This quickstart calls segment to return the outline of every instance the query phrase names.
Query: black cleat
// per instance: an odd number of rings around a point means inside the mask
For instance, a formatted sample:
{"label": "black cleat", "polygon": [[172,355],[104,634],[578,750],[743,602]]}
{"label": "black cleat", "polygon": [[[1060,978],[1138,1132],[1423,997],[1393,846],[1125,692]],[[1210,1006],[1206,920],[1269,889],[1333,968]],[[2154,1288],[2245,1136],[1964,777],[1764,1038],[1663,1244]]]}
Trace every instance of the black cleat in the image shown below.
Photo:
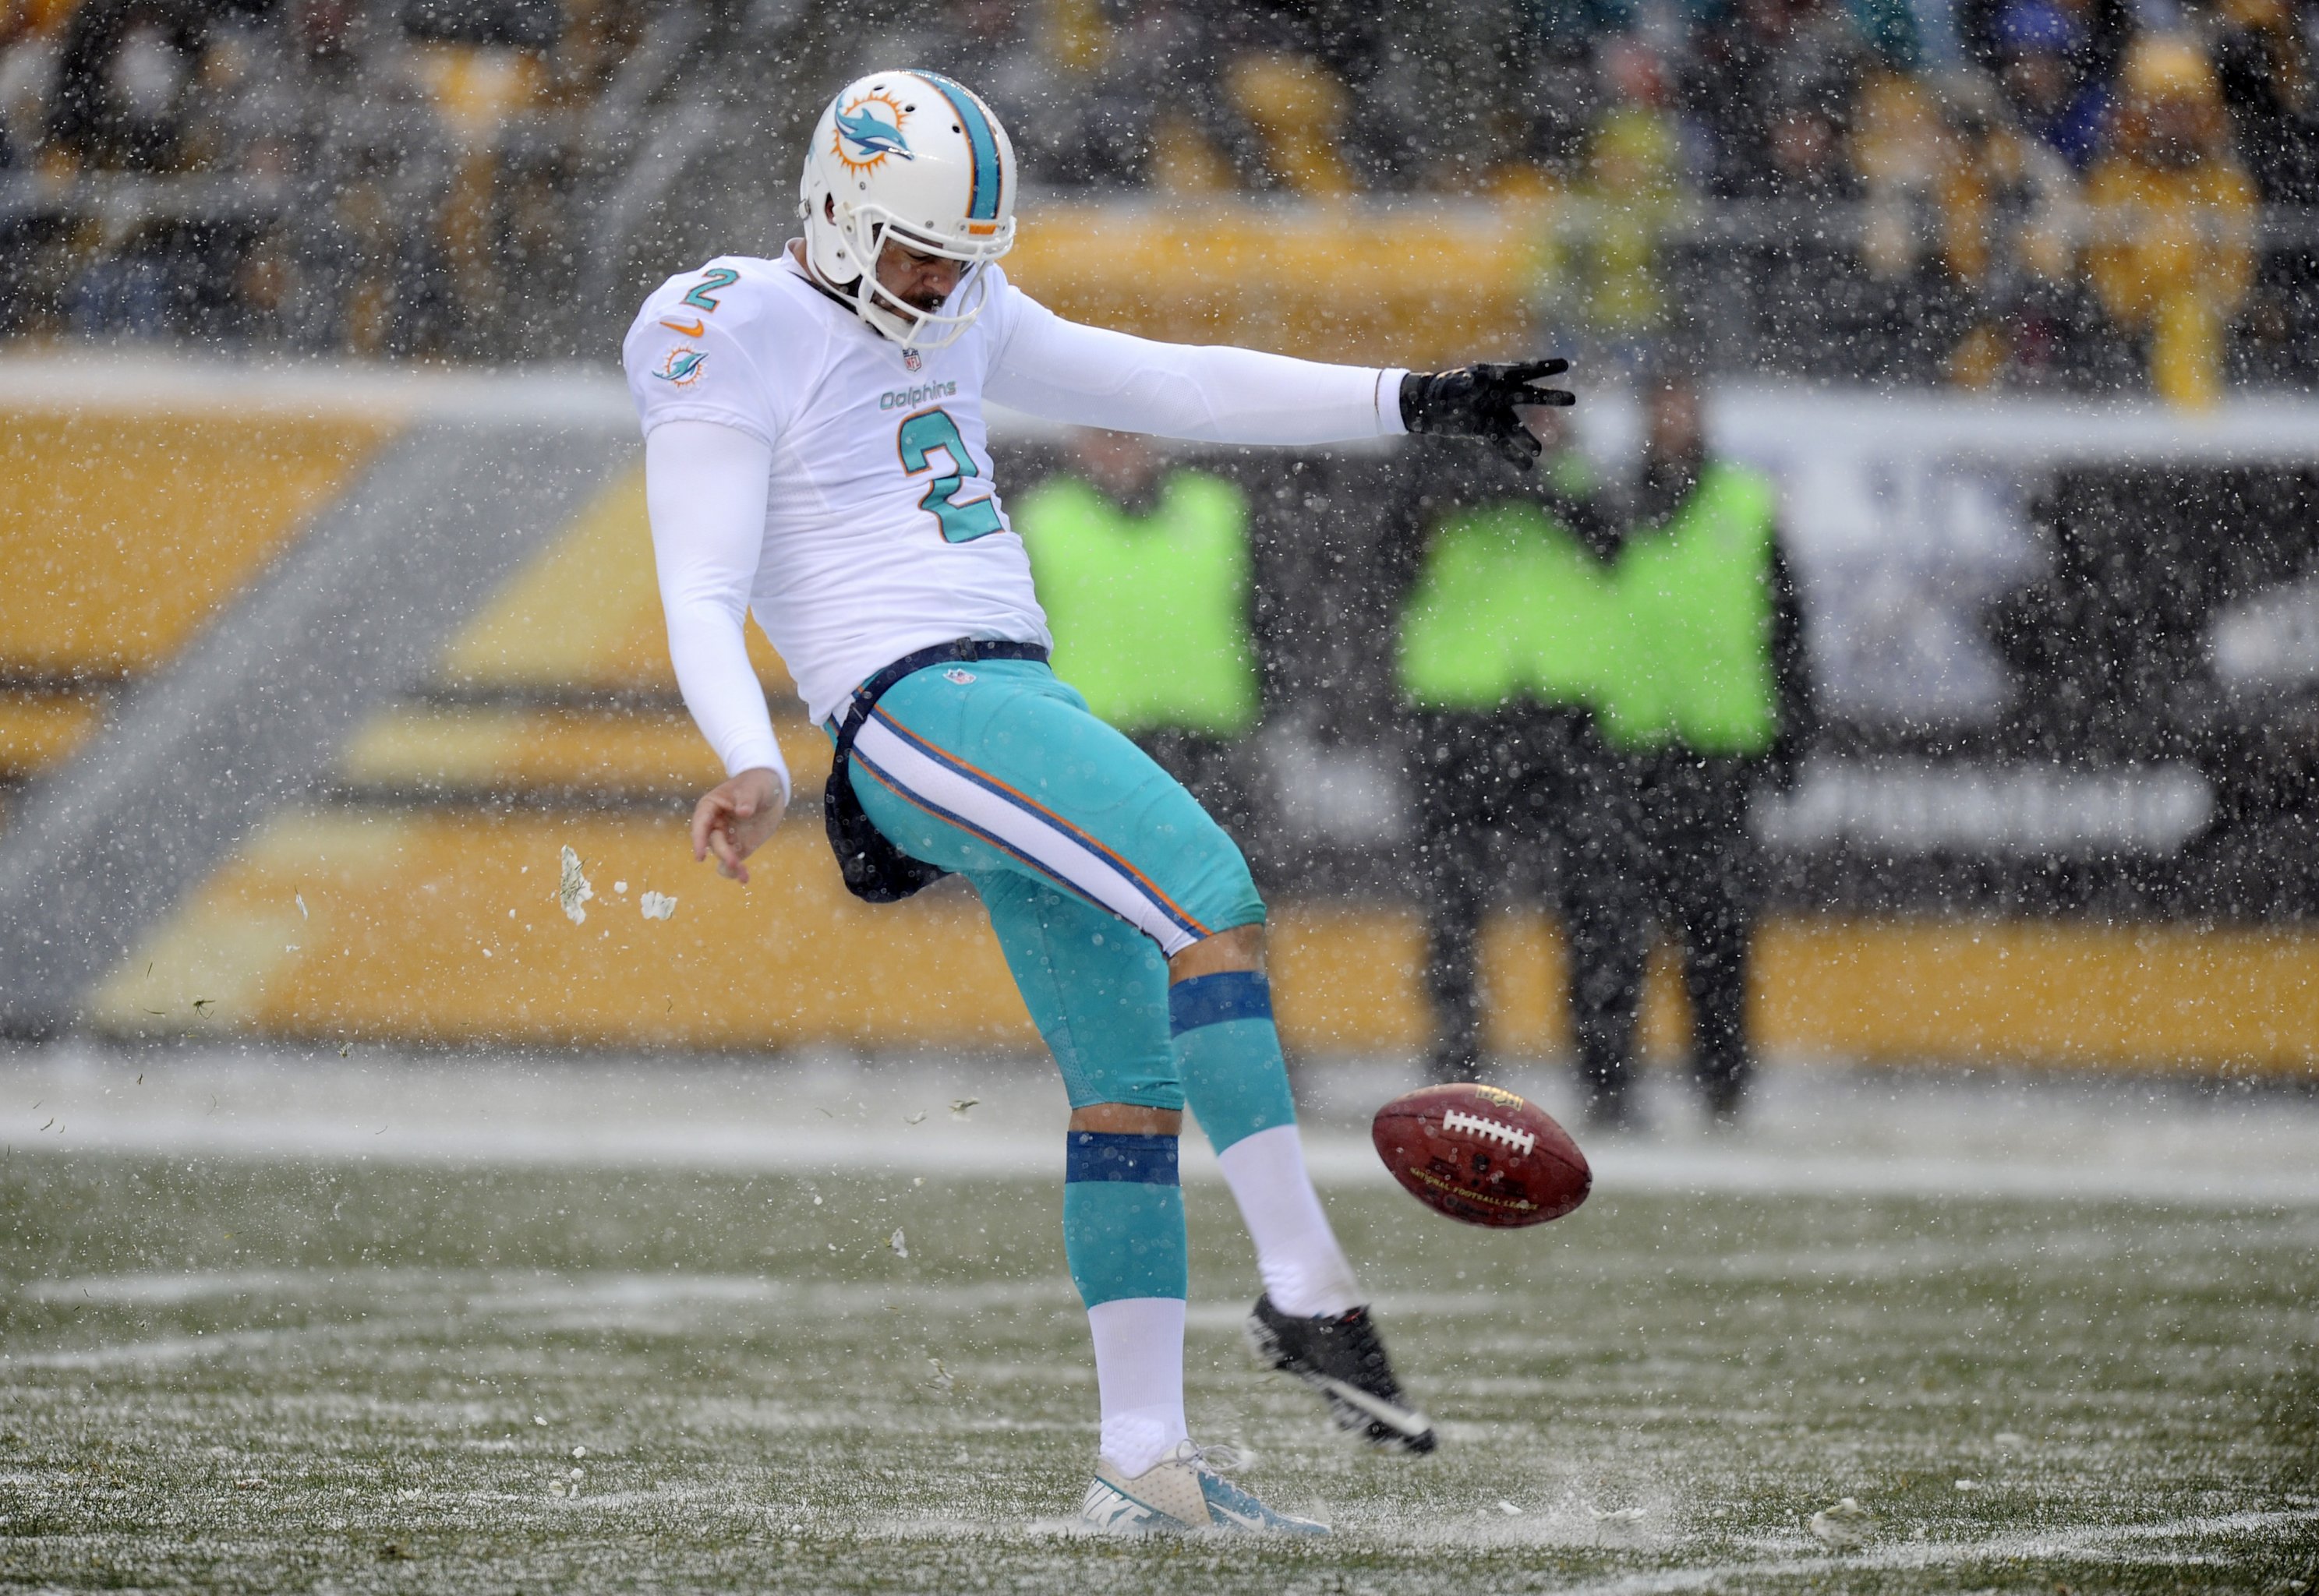
{"label": "black cleat", "polygon": [[1305,1318],[1286,1315],[1272,1305],[1268,1294],[1259,1300],[1245,1326],[1250,1349],[1263,1366],[1289,1374],[1324,1394],[1337,1427],[1381,1447],[1420,1454],[1433,1452],[1438,1443],[1429,1420],[1408,1403],[1395,1380],[1386,1354],[1365,1306],[1337,1316]]}

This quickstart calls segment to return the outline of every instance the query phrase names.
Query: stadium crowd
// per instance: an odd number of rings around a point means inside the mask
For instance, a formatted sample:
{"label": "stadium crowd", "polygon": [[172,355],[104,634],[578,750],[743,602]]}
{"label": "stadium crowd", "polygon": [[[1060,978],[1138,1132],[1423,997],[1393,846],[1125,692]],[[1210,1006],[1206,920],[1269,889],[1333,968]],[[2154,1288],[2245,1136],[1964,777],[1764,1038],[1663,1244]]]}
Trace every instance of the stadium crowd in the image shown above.
{"label": "stadium crowd", "polygon": [[0,333],[169,334],[320,350],[507,359],[582,347],[556,307],[580,283],[603,196],[644,152],[637,134],[659,107],[705,95],[715,59],[766,48],[767,24],[833,32],[832,82],[877,59],[931,61],[979,87],[1014,130],[1028,180],[1045,189],[1299,195],[1493,194],[1545,201],[1549,237],[1535,314],[1597,357],[1644,361],[1674,311],[1739,336],[1717,341],[1725,359],[1810,375],[2020,386],[2154,387],[2192,403],[2230,383],[2305,382],[2319,302],[2319,102],[2312,78],[2319,7],[2304,0],[1455,0],[1425,8],[1212,0],[884,0],[846,6],[681,0],[6,0],[0,4]]}

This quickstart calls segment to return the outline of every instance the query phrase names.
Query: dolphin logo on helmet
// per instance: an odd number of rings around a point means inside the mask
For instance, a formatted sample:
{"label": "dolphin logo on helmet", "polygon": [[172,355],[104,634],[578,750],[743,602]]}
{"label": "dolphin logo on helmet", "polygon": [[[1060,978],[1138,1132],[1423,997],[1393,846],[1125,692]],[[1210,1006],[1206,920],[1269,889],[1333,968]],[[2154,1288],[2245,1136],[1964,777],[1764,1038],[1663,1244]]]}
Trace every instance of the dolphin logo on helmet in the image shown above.
{"label": "dolphin logo on helmet", "polygon": [[[1015,158],[1006,130],[979,97],[952,80],[922,69],[872,73],[849,85],[828,104],[808,146],[799,191],[808,265],[871,328],[908,348],[936,349],[956,340],[979,314],[989,291],[982,268],[1006,254],[1014,240]],[[949,301],[934,311],[920,311],[877,283],[876,260],[889,238],[915,252],[961,261],[965,268]]]}
{"label": "dolphin logo on helmet", "polygon": [[[915,158],[898,126],[905,114],[887,95],[874,95],[856,105],[839,110],[835,117],[835,130],[842,145],[851,144],[855,153],[851,158],[842,146],[837,153],[850,167],[865,170],[889,154],[904,159]],[[882,105],[894,121],[883,121],[871,107]]]}

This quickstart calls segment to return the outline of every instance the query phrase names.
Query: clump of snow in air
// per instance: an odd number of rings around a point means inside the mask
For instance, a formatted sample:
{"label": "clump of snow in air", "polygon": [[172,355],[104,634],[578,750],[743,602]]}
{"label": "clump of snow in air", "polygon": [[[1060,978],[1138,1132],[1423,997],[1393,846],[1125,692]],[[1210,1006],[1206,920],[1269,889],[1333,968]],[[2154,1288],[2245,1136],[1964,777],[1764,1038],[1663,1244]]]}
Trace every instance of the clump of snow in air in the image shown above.
{"label": "clump of snow in air", "polygon": [[898,1228],[889,1240],[889,1245],[898,1258],[906,1259],[909,1257],[903,1229]]}
{"label": "clump of snow in air", "polygon": [[640,906],[643,917],[646,919],[665,921],[672,918],[678,900],[674,896],[648,890],[642,895]]}
{"label": "clump of snow in air", "polygon": [[310,912],[302,892],[293,892],[293,901],[300,913],[302,919],[311,918]]}
{"label": "clump of snow in air", "polygon": [[968,1097],[952,1100],[950,1105],[951,1113],[957,1117],[966,1118],[969,1111],[981,1101],[977,1098]]}
{"label": "clump of snow in air", "polygon": [[1522,1510],[1511,1501],[1502,1500],[1497,1504],[1499,1510],[1509,1517],[1521,1517]]}
{"label": "clump of snow in air", "polygon": [[628,888],[628,884],[624,879],[613,882],[613,889],[616,895],[626,895]]}
{"label": "clump of snow in air", "polygon": [[564,913],[577,925],[586,920],[585,902],[595,896],[591,886],[582,872],[580,858],[572,847],[565,845],[561,850],[561,875],[559,888],[559,901]]}
{"label": "clump of snow in air", "polygon": [[1982,1488],[1980,1482],[1967,1478],[1959,1478],[1954,1483],[1954,1489],[1961,1492],[1970,1492],[1978,1491]]}
{"label": "clump of snow in air", "polygon": [[1875,1522],[1874,1515],[1857,1502],[1856,1499],[1846,1496],[1834,1505],[1816,1512],[1809,1521],[1808,1527],[1813,1536],[1832,1549],[1848,1549],[1864,1544]]}

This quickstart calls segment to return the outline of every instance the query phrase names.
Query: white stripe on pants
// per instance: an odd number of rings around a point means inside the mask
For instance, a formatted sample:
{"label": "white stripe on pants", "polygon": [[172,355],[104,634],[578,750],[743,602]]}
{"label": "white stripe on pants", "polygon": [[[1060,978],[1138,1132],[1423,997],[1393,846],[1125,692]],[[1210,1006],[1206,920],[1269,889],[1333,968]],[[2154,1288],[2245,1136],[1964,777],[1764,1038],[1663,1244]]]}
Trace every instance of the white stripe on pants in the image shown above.
{"label": "white stripe on pants", "polygon": [[1170,957],[1200,939],[1151,897],[1150,890],[1137,878],[1051,818],[1031,809],[932,756],[873,716],[858,730],[853,745],[892,786],[933,808],[958,817],[968,827],[1033,861],[1039,868],[1149,935]]}

